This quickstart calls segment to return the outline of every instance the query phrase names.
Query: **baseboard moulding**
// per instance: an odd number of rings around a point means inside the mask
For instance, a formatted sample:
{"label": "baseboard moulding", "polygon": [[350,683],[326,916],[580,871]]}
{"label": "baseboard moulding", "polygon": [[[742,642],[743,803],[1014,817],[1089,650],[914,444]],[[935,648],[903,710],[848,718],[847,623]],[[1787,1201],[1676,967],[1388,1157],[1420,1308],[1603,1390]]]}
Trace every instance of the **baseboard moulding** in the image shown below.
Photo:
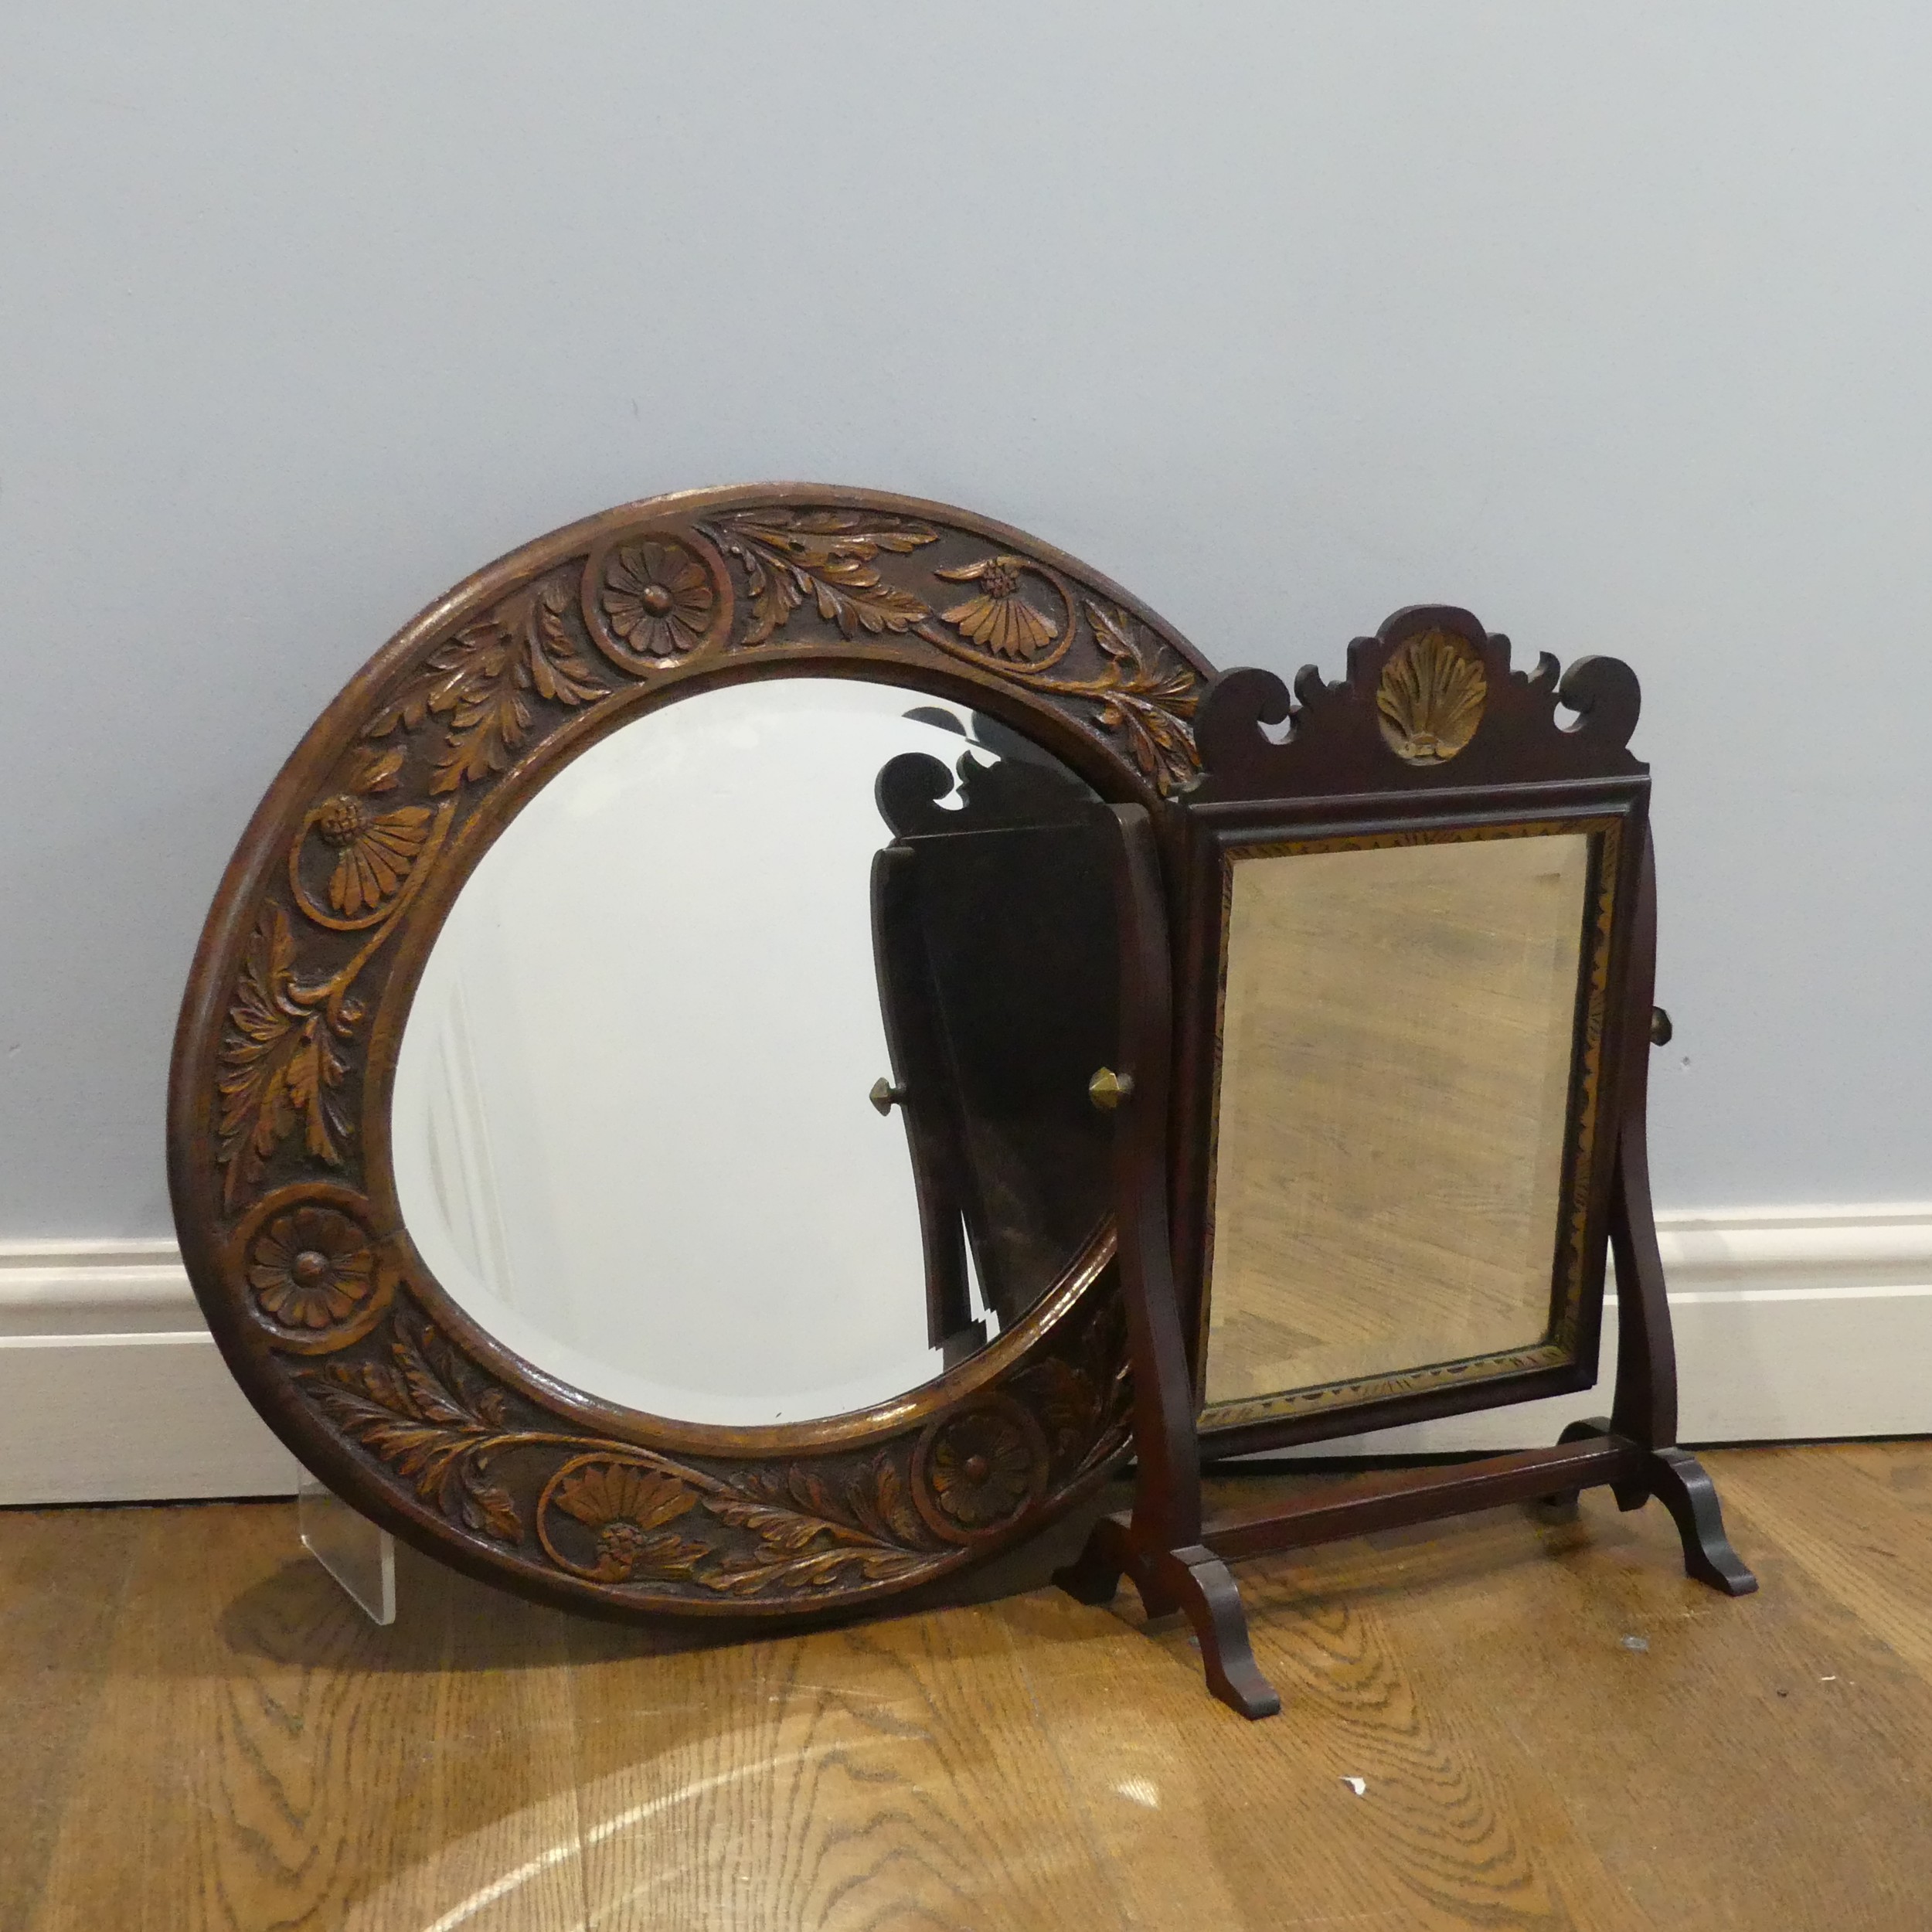
{"label": "baseboard moulding", "polygon": [[[234,1385],[202,1319],[174,1244],[163,1239],[0,1242],[0,1505],[292,1495],[297,1466]],[[1668,1213],[1658,1223],[1676,1335],[1682,1394],[1681,1440],[1697,1444],[1913,1434],[1932,1430],[1923,1364],[1932,1359],[1932,1203]],[[1270,1452],[1320,1458],[1501,1450],[1552,1443],[1564,1423],[1602,1408],[1599,1391]],[[1614,1301],[1606,1308],[1604,1369],[1614,1358]]]}

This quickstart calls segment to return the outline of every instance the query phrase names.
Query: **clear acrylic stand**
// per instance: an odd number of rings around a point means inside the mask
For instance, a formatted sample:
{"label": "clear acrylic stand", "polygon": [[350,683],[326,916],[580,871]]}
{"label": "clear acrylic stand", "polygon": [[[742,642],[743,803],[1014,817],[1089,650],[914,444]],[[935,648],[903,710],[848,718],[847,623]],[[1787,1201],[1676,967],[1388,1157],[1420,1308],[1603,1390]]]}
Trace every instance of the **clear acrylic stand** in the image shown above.
{"label": "clear acrylic stand", "polygon": [[393,1624],[396,1616],[394,1543],[389,1533],[366,1520],[305,1469],[300,1470],[297,1495],[298,1532],[302,1545],[373,1623],[383,1627]]}

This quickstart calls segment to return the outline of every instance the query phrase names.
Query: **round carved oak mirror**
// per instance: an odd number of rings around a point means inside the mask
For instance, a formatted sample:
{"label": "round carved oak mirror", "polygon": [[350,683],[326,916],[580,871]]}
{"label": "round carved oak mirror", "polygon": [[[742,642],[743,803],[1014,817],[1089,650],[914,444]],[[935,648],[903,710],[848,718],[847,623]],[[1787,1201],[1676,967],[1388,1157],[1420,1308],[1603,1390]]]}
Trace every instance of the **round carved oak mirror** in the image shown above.
{"label": "round carved oak mirror", "polygon": [[215,1334],[249,1396],[301,1461],[350,1502],[435,1556],[524,1593],[608,1613],[796,1614],[920,1584],[1026,1536],[1096,1483],[1126,1438],[1125,1337],[1113,1277],[1107,1128],[1085,1093],[1118,1025],[1107,803],[1156,804],[1195,774],[1190,717],[1206,665],[1179,636],[1114,585],[1031,538],[960,511],[874,493],[786,486],[700,492],[625,506],[536,541],[457,587],[380,651],[309,732],[255,814],[212,908],[185,996],[171,1089],[170,1175],[185,1257]]}

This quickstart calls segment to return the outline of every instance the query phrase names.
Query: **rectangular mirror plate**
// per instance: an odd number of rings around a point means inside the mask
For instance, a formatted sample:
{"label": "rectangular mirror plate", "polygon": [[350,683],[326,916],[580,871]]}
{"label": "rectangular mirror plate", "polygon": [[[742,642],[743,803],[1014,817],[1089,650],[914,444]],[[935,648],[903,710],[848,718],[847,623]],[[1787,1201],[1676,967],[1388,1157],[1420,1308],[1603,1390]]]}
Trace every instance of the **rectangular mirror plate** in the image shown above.
{"label": "rectangular mirror plate", "polygon": [[1228,1423],[1281,1409],[1272,1397],[1327,1390],[1337,1403],[1400,1391],[1401,1379],[1450,1362],[1504,1372],[1547,1348],[1562,1310],[1566,1160],[1585,952],[1607,947],[1608,906],[1590,922],[1592,831],[1614,841],[1617,827],[1598,820],[1580,829],[1563,825],[1305,841],[1233,855],[1229,869],[1209,1247],[1204,1423]]}

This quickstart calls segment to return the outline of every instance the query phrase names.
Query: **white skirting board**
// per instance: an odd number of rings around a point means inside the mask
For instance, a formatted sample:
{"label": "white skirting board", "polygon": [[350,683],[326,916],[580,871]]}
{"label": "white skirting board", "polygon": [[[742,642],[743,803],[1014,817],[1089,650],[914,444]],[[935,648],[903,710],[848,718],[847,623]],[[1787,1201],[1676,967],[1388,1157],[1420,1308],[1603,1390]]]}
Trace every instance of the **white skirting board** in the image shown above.
{"label": "white skirting board", "polygon": [[[296,1466],[234,1386],[202,1321],[172,1243],[158,1241],[0,1243],[0,1505],[103,1502],[292,1494]],[[1927,1433],[1932,1423],[1932,1204],[1669,1214],[1659,1223],[1680,1360],[1681,1439],[1688,1444]],[[1565,1420],[1607,1408],[1608,1383],[1582,1395],[1314,1444],[1293,1454],[1324,1456],[1505,1448],[1550,1442]],[[1614,1361],[1614,1307],[1607,1310],[1605,1367]]]}

